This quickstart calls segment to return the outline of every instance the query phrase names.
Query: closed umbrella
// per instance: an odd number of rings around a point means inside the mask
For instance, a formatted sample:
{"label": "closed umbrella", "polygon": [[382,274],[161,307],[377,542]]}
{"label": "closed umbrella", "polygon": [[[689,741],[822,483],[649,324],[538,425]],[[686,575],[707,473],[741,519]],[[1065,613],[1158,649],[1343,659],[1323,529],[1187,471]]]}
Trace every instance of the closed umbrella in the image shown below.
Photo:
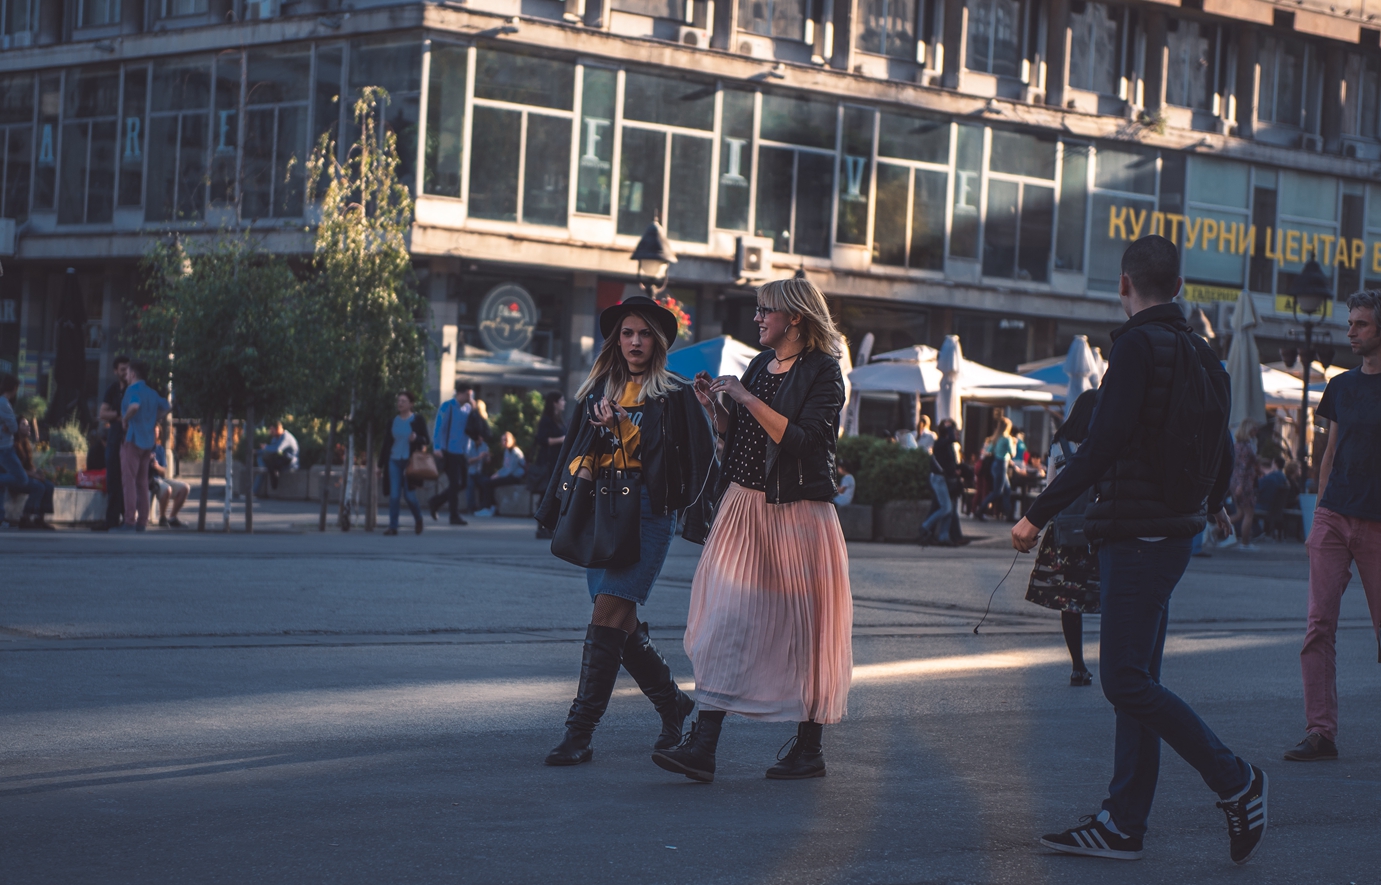
{"label": "closed umbrella", "polygon": [[[858,391],[853,384],[851,371],[849,375],[850,383],[846,397],[845,415],[843,423],[844,435],[849,436],[857,436],[858,432],[861,403],[857,395]],[[868,364],[875,339],[873,333],[867,332],[859,344],[857,365],[863,367]]]}
{"label": "closed umbrella", "polygon": [[848,348],[846,339],[842,335],[837,337],[836,344],[841,355],[839,362],[844,384],[844,396],[839,417],[839,432],[842,436],[847,430],[850,397],[852,392],[851,388],[850,375],[853,369],[851,357]]}
{"label": "closed umbrella", "polygon": [[1075,335],[1072,341],[1062,368],[1068,380],[1065,396],[1065,417],[1067,418],[1075,401],[1083,392],[1095,388],[1101,379],[1101,367],[1090,346],[1086,335]]}
{"label": "closed umbrella", "polygon": [[1235,431],[1245,419],[1260,425],[1266,421],[1264,392],[1259,350],[1253,332],[1260,321],[1251,295],[1243,289],[1237,301],[1232,324],[1233,336],[1226,364],[1231,380],[1231,402],[1229,424]]}
{"label": "closed umbrella", "polygon": [[959,375],[966,365],[958,335],[947,335],[940,350],[936,366],[941,375],[936,403],[936,421],[937,425],[946,418],[952,419],[957,429],[962,429],[962,416],[961,389],[959,385]]}

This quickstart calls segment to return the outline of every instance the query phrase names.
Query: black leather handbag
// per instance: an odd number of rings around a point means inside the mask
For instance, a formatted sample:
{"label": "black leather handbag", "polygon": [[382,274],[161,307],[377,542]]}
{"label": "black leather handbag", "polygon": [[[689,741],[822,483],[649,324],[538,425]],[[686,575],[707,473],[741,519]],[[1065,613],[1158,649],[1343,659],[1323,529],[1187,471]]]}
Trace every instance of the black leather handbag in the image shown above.
{"label": "black leather handbag", "polygon": [[[1092,499],[1092,489],[1081,494],[1078,498],[1051,519],[1049,527],[1054,542],[1057,546],[1087,548],[1088,542],[1085,532],[1085,512]],[[1064,439],[1057,440],[1064,458],[1061,464],[1068,463],[1073,453]]]}
{"label": "black leather handbag", "polygon": [[595,479],[588,479],[573,475],[564,477],[561,484],[562,504],[551,545],[553,555],[578,566],[597,569],[621,568],[637,563],[640,555],[641,477],[628,469],[600,468]]}

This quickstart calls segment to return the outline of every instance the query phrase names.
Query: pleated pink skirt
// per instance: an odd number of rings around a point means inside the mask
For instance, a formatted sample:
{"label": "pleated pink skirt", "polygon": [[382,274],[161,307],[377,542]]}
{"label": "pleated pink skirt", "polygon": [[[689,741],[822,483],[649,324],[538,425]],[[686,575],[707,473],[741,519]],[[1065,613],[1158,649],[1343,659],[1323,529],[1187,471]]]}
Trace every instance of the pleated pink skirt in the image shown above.
{"label": "pleated pink skirt", "polygon": [[781,505],[767,504],[764,493],[729,484],[694,577],[684,647],[693,665],[697,698],[703,706],[766,721],[813,721],[836,724],[845,715],[852,668],[852,605],[846,548],[834,506],[828,502],[805,501]]}

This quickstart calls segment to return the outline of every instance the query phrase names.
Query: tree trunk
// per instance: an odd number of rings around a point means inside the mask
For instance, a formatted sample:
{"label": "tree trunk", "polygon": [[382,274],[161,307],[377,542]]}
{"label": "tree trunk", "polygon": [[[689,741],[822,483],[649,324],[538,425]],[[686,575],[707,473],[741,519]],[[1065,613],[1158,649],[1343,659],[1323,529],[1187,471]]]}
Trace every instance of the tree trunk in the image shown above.
{"label": "tree trunk", "polygon": [[234,426],[233,413],[228,410],[225,424],[226,428],[225,457],[225,477],[224,498],[222,514],[222,532],[230,533],[230,519],[232,507],[234,472],[234,438],[235,430]]}
{"label": "tree trunk", "polygon": [[346,472],[341,504],[339,512],[339,525],[342,531],[349,531],[351,527],[351,507],[355,483],[355,426],[354,422],[356,407],[354,391],[352,387],[351,398],[351,405],[347,424],[348,436],[345,468]]}
{"label": "tree trunk", "polygon": [[209,475],[211,459],[211,452],[214,429],[214,420],[205,416],[200,424],[203,438],[203,451],[197,531],[204,532],[208,507],[209,485]]}
{"label": "tree trunk", "polygon": [[245,512],[245,527],[246,533],[253,534],[253,490],[255,478],[254,471],[255,462],[254,443],[254,412],[252,404],[246,406],[245,432],[246,450],[246,475]]}
{"label": "tree trunk", "polygon": [[376,495],[378,480],[376,473],[373,445],[372,426],[372,421],[366,425],[366,475],[367,479],[366,496],[365,530],[371,532],[376,528],[378,503]]}
{"label": "tree trunk", "polygon": [[319,523],[319,532],[325,532],[327,527],[327,520],[331,470],[333,464],[335,427],[335,422],[333,418],[329,420],[325,462],[326,461],[321,492]]}

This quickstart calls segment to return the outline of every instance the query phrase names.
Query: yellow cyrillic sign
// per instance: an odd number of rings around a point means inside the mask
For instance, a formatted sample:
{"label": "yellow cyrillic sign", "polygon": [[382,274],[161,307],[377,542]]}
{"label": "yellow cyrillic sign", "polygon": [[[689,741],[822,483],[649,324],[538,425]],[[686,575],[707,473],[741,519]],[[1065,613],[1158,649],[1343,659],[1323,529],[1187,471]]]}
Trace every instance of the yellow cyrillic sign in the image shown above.
{"label": "yellow cyrillic sign", "polygon": [[1194,284],[1184,284],[1183,289],[1183,296],[1186,301],[1194,303],[1208,304],[1218,302],[1236,302],[1240,294],[1240,289]]}

